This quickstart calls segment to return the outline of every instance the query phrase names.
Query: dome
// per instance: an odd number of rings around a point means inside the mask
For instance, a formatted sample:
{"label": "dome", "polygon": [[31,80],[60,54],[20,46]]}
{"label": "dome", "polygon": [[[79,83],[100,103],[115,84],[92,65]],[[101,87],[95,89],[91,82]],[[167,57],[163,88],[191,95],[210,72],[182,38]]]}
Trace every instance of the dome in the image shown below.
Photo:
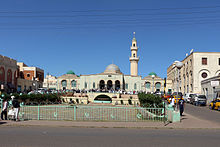
{"label": "dome", "polygon": [[152,76],[153,75],[157,76],[158,75],[154,72],[149,73],[148,75]]}
{"label": "dome", "polygon": [[71,74],[75,75],[75,73],[71,70],[66,73],[67,74]]}
{"label": "dome", "polygon": [[118,66],[114,64],[111,64],[107,66],[104,72],[105,73],[121,73],[121,72]]}

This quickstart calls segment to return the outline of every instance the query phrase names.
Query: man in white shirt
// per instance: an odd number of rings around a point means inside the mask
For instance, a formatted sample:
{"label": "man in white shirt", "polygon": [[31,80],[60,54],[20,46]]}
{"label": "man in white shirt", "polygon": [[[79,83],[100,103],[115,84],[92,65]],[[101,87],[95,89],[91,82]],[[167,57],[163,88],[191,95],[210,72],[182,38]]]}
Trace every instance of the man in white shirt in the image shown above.
{"label": "man in white shirt", "polygon": [[195,96],[195,105],[198,106],[198,96]]}
{"label": "man in white shirt", "polygon": [[170,105],[171,104],[174,108],[175,104],[175,98],[172,98]]}

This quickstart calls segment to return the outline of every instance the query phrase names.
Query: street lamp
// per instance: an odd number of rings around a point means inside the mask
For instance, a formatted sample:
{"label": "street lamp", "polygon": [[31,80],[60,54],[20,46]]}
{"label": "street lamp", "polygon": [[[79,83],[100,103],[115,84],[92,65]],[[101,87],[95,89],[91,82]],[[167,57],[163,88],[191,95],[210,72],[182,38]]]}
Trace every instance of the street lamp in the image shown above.
{"label": "street lamp", "polygon": [[179,61],[177,61],[176,63],[175,61],[175,66],[177,69],[177,93],[176,106],[176,112],[177,110],[177,102],[179,95],[179,79],[180,81],[179,76],[179,72],[183,65],[183,63]]}
{"label": "street lamp", "polygon": [[153,82],[152,89],[152,93],[154,93],[154,81],[155,75],[150,76],[152,77]]}

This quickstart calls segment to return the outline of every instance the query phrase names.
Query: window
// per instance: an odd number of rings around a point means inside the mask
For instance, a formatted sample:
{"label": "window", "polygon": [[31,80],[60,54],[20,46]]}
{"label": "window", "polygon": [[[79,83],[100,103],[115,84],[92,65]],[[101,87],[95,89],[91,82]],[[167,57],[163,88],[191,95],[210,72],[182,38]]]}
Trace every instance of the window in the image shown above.
{"label": "window", "polygon": [[207,65],[207,58],[202,58],[202,65]]}
{"label": "window", "polygon": [[87,84],[86,81],[84,87],[87,88]]}
{"label": "window", "polygon": [[76,81],[74,79],[71,83],[72,87],[76,87]]}
{"label": "window", "polygon": [[133,44],[133,47],[135,47],[135,44]]}
{"label": "window", "polygon": [[135,57],[135,53],[134,52],[133,57]]}
{"label": "window", "polygon": [[161,83],[157,82],[159,83],[154,84],[156,85],[156,89],[160,89],[161,87]]}
{"label": "window", "polygon": [[128,83],[126,83],[125,86],[126,89],[128,89]]}
{"label": "window", "polygon": [[30,77],[30,74],[28,72],[27,77]]}
{"label": "window", "polygon": [[146,88],[149,89],[150,89],[150,85],[151,87],[150,82],[147,82],[145,85]]}
{"label": "window", "polygon": [[220,59],[219,57],[218,65],[220,65]]}
{"label": "window", "polygon": [[95,82],[93,82],[93,88],[95,88]]}
{"label": "window", "polygon": [[67,87],[67,81],[65,80],[64,79],[61,83],[62,87]]}
{"label": "window", "polygon": [[201,74],[202,78],[207,78],[208,74],[207,76],[207,73],[204,72]]}
{"label": "window", "polygon": [[137,89],[137,86],[135,82],[134,87],[134,89]]}

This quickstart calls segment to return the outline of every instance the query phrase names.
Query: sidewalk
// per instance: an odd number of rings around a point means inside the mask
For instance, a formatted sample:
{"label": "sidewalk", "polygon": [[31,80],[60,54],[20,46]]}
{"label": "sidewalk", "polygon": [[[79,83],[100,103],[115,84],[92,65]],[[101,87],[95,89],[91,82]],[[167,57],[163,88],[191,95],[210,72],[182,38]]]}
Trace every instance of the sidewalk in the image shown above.
{"label": "sidewalk", "polygon": [[0,121],[0,127],[9,126],[39,126],[58,127],[74,127],[103,128],[145,128],[160,129],[158,128],[165,129],[220,129],[220,123],[216,123],[209,121],[200,119],[188,114],[184,114],[186,115],[182,117],[181,122],[164,124],[163,122],[154,122],[150,121],[142,122],[102,122],[96,121],[98,122],[90,121],[79,121],[81,122],[75,121],[49,121],[39,120],[41,121],[36,120],[22,121],[17,122],[11,121]]}

